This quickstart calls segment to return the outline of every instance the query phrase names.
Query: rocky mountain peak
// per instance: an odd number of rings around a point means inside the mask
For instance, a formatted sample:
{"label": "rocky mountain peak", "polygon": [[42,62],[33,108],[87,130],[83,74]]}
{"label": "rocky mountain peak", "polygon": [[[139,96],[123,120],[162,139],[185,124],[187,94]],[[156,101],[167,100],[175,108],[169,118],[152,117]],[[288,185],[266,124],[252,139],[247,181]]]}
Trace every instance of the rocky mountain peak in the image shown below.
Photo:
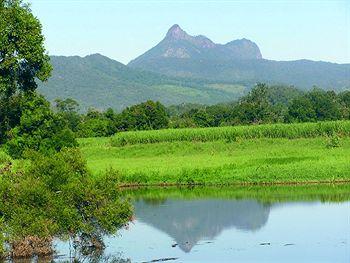
{"label": "rocky mountain peak", "polygon": [[190,36],[183,30],[182,29],[178,24],[174,24],[168,31],[166,35],[166,38],[179,39],[185,39]]}

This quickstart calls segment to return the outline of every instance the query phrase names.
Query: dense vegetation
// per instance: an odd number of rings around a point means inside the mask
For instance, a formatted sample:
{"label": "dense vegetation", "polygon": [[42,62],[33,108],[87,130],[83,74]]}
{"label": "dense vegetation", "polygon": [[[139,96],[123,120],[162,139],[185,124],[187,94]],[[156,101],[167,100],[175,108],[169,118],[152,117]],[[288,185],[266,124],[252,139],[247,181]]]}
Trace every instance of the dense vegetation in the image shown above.
{"label": "dense vegetation", "polygon": [[102,235],[113,234],[130,220],[132,213],[130,204],[124,201],[118,189],[118,183],[115,178],[104,176],[97,179],[90,176],[87,170],[85,162],[77,149],[64,149],[58,153],[46,156],[36,152],[26,153],[31,164],[25,168],[15,169],[9,161],[0,160],[0,168],[1,172],[0,181],[0,241],[0,256],[16,258],[40,256],[52,256],[54,252],[52,242],[54,237],[74,241],[78,249],[103,249]]}
{"label": "dense vegetation", "polygon": [[312,138],[320,136],[335,136],[339,135],[346,136],[350,136],[350,121],[337,121],[333,122],[304,123],[286,124],[269,124],[261,125],[239,126],[195,129],[191,128],[183,129],[169,129],[157,131],[144,131],[119,133],[112,137],[112,145],[117,146],[122,146],[128,144],[171,142],[185,141],[192,142],[202,142],[222,140],[230,142],[245,139],[270,138],[286,138],[290,139],[303,138]]}
{"label": "dense vegetation", "polygon": [[129,107],[118,113],[111,108],[103,112],[91,109],[85,114],[79,114],[79,104],[72,99],[56,100],[56,111],[68,124],[71,129],[80,137],[88,137],[109,136],[122,131],[153,130],[168,128],[179,128],[212,127],[253,124],[309,122],[344,120],[350,120],[350,92],[348,91],[336,94],[332,91],[324,91],[316,88],[306,93],[292,87],[280,86],[268,86],[264,84],[258,84],[248,94],[237,101],[231,103],[208,106],[197,104],[182,104],[166,108],[159,102],[148,101]]}

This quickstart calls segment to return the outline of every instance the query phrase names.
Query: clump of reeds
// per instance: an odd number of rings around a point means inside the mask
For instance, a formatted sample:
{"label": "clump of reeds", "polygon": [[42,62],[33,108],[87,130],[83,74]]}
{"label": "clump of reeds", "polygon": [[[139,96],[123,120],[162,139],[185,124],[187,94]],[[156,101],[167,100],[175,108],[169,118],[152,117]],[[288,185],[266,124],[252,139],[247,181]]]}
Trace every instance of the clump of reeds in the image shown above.
{"label": "clump of reeds", "polygon": [[122,132],[115,135],[111,140],[111,146],[123,146],[129,144],[138,144],[182,141],[198,141],[202,142],[222,140],[230,142],[240,139],[273,138],[286,138],[290,139],[303,138],[311,138],[321,136],[328,136],[335,134],[346,136],[350,136],[350,121],[327,121],[329,122],[307,123],[277,124],[251,125],[247,126],[214,127],[212,128],[198,128],[172,129],[145,131],[140,131]]}

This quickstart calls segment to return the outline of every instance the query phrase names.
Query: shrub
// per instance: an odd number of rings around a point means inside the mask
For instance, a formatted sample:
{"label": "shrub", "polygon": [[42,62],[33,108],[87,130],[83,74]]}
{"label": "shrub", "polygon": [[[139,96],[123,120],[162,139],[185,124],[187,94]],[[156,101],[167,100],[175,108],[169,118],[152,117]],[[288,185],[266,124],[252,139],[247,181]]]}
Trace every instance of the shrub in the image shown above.
{"label": "shrub", "polygon": [[[49,244],[52,237],[79,239],[83,236],[97,237],[106,234],[112,234],[128,222],[131,217],[132,212],[130,204],[121,198],[117,185],[117,179],[106,176],[99,179],[93,179],[87,171],[85,162],[77,149],[65,148],[59,152],[51,155],[45,155],[38,152],[28,151],[24,154],[30,161],[30,166],[19,174],[9,173],[3,174],[0,178],[0,214],[3,219],[0,223],[8,245],[13,249],[25,246],[28,239],[38,241],[37,244]],[[42,250],[32,249],[25,256],[32,257],[34,252]],[[47,247],[43,250],[50,252]]]}
{"label": "shrub", "polygon": [[9,133],[10,140],[6,143],[5,147],[11,157],[16,158],[22,158],[24,152],[29,149],[41,152],[47,154],[51,154],[58,151],[64,147],[74,147],[78,145],[74,135],[68,128],[64,120],[60,117],[52,112],[49,102],[43,97],[35,93],[31,93],[26,97],[22,107],[23,109],[19,125],[12,129]]}

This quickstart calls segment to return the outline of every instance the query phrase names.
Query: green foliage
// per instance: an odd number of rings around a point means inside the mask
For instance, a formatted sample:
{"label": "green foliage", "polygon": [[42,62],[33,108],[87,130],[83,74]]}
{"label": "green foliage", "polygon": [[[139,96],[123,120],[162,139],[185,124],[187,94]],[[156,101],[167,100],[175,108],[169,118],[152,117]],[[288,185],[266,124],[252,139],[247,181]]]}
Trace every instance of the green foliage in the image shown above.
{"label": "green foliage", "polygon": [[1,53],[0,82],[5,96],[9,97],[17,91],[34,91],[37,86],[35,80],[37,78],[42,81],[47,80],[51,71],[51,67],[49,63],[49,58],[45,51],[41,25],[37,18],[32,14],[28,6],[17,0],[6,0],[0,2],[0,10],[1,14],[0,25],[0,39]]}
{"label": "green foliage", "polygon": [[248,126],[217,127],[213,128],[190,129],[169,129],[154,131],[125,132],[116,134],[111,140],[113,146],[120,146],[128,144],[151,143],[183,141],[199,141],[203,142],[221,140],[234,141],[238,139],[271,138],[286,138],[290,139],[299,138],[307,138],[321,136],[326,136],[335,132],[350,136],[350,121],[331,121],[329,122],[310,123],[278,124],[252,125]]}
{"label": "green foliage", "polygon": [[116,115],[112,109],[108,110],[104,113],[102,113],[94,109],[90,109],[85,116],[83,114],[80,118],[80,122],[76,128],[78,137],[100,137],[109,136],[115,133],[117,128],[116,129],[117,124]]}
{"label": "green foliage", "polygon": [[70,98],[68,98],[64,100],[58,99],[55,100],[55,107],[56,111],[60,117],[61,117],[66,121],[69,128],[74,132],[76,132],[81,121],[81,117],[79,113],[78,114],[79,108],[79,103],[74,100]]}
{"label": "green foliage", "polygon": [[335,92],[329,91],[327,92],[316,88],[309,92],[304,95],[293,100],[289,108],[289,114],[293,121],[299,121],[303,122],[308,121],[317,121],[334,120],[338,120],[343,118],[342,113],[342,107],[338,98]]}
{"label": "green foliage", "polygon": [[79,107],[79,106],[78,102],[73,99],[69,98],[68,98],[64,100],[59,99],[55,99],[55,106],[58,112],[77,112]]}
{"label": "green foliage", "polygon": [[196,109],[205,108],[205,105],[200,104],[186,103],[180,103],[182,104],[168,106],[167,109],[167,111],[170,117],[176,116],[180,116],[191,110]]}
{"label": "green foliage", "polygon": [[166,128],[168,127],[169,120],[168,115],[164,106],[159,102],[148,101],[143,103],[127,108],[121,113],[120,118],[119,130],[150,130]]}
{"label": "green foliage", "polygon": [[109,132],[109,126],[110,122],[106,119],[100,118],[87,118],[80,123],[77,128],[78,131],[77,134],[80,137],[102,137],[111,135]]}
{"label": "green foliage", "polygon": [[6,133],[12,128],[19,124],[22,108],[21,110],[21,105],[23,98],[23,94],[16,94],[7,99],[1,99],[0,97],[0,143],[4,143],[8,138],[8,134]]}
{"label": "green foliage", "polygon": [[45,155],[31,151],[26,154],[30,161],[30,167],[16,174],[9,171],[0,177],[0,214],[2,218],[3,233],[6,237],[6,241],[10,246],[16,241],[31,236],[46,237],[79,238],[85,235],[96,236],[115,233],[119,228],[127,223],[131,216],[131,206],[121,198],[118,189],[116,179],[106,175],[94,180],[88,173],[85,162],[77,149],[66,149],[52,155]]}
{"label": "green foliage", "polygon": [[299,97],[295,99],[292,101],[290,106],[289,107],[289,115],[292,121],[307,122],[315,121],[316,119],[316,113],[312,103],[307,97],[303,96],[304,97]]}
{"label": "green foliage", "polygon": [[21,158],[26,150],[30,149],[42,152],[48,154],[58,151],[64,147],[73,147],[77,146],[74,134],[70,131],[62,118],[53,113],[48,102],[40,95],[34,93],[27,93],[22,102],[21,106],[22,112],[19,124],[9,132],[9,139],[5,146],[9,154],[14,158]]}
{"label": "green foliage", "polygon": [[18,124],[18,118],[20,111],[17,107],[13,108],[20,96],[18,93],[33,92],[37,87],[36,80],[46,81],[50,75],[51,67],[49,63],[49,57],[45,51],[41,25],[37,18],[33,15],[27,5],[23,4],[21,0],[4,0],[0,2],[0,97],[0,135],[2,139],[6,132]]}
{"label": "green foliage", "polygon": [[91,109],[85,114],[78,114],[77,109],[78,103],[72,99],[56,100],[56,109],[58,113],[67,123],[69,128],[75,132],[79,137],[100,137],[109,136],[121,131],[173,128],[214,127],[248,124],[284,123],[303,122],[313,122],[331,120],[349,120],[350,112],[347,91],[338,95],[333,92],[320,90],[316,88],[308,92],[303,92],[293,87],[279,86],[269,86],[259,83],[247,95],[241,98],[238,102],[224,103],[209,106],[194,104],[183,104],[166,108],[158,102],[149,101],[127,108],[120,113],[115,113],[112,107],[103,112]]}
{"label": "green foliage", "polygon": [[341,146],[340,139],[339,135],[335,133],[331,134],[327,139],[328,139],[327,143],[327,147],[330,148],[337,148]]}
{"label": "green foliage", "polygon": [[0,149],[0,168],[1,166],[1,165],[10,161],[11,160],[10,156],[8,156],[5,152]]}

